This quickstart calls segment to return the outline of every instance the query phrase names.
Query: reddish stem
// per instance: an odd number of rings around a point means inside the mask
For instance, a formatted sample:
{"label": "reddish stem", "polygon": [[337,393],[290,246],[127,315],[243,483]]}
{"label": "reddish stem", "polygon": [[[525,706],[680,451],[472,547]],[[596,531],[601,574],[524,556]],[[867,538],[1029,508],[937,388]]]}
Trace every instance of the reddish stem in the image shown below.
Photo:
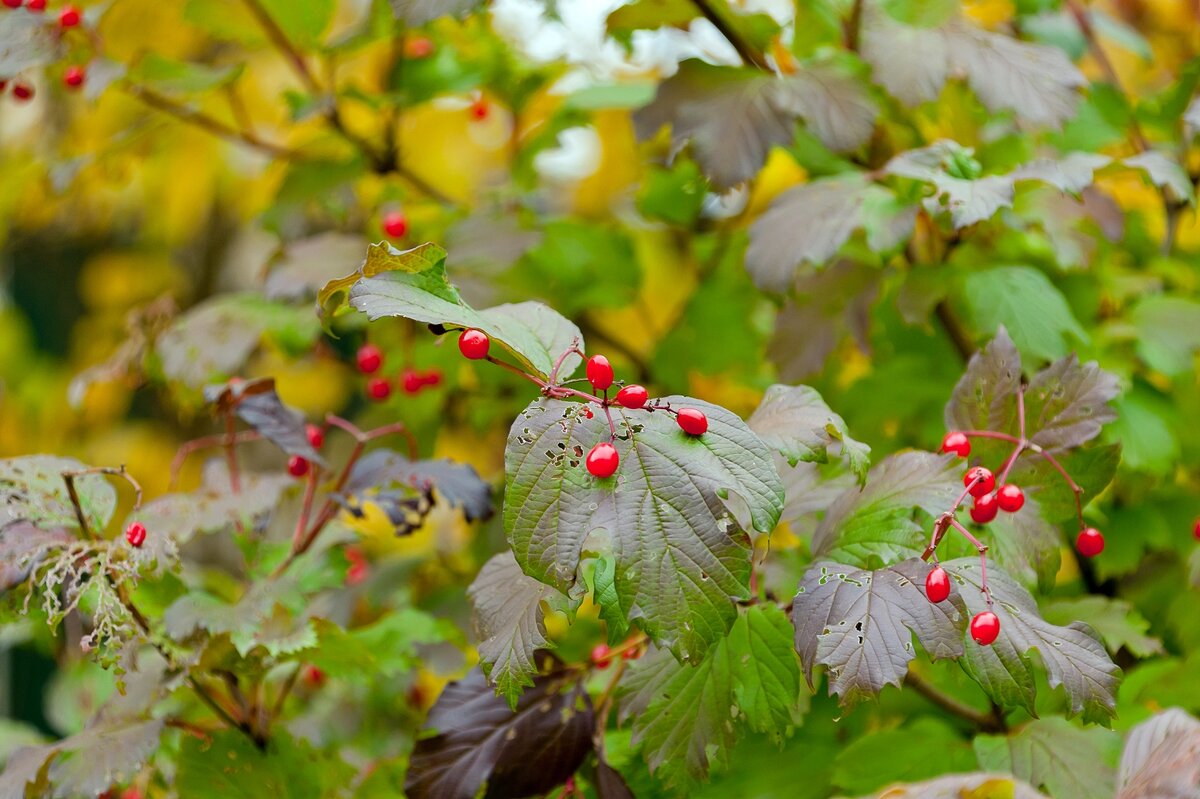
{"label": "reddish stem", "polygon": [[[207,448],[228,446],[229,434],[219,434],[199,438],[185,443],[180,446],[170,466],[169,488],[174,488],[178,481],[179,474],[187,458],[194,452]],[[255,430],[246,430],[235,434],[233,444],[241,444],[259,440],[263,437]]]}
{"label": "reddish stem", "polygon": [[224,445],[226,452],[231,489],[234,494],[239,494],[241,489],[236,450],[236,436],[234,415],[231,410],[226,410],[225,415],[225,425],[226,429]]}
{"label": "reddish stem", "polygon": [[971,534],[968,529],[954,518],[950,516],[949,523],[973,545],[975,546],[979,554],[981,566],[981,588],[986,600],[986,603],[989,609],[993,606],[993,600],[988,586],[986,566],[986,554],[988,550],[988,546],[984,544]]}
{"label": "reddish stem", "polygon": [[1005,441],[1016,444],[1020,442],[1021,438],[1004,433],[990,431],[971,430],[967,431],[957,431],[968,437],[976,437],[987,438]]}

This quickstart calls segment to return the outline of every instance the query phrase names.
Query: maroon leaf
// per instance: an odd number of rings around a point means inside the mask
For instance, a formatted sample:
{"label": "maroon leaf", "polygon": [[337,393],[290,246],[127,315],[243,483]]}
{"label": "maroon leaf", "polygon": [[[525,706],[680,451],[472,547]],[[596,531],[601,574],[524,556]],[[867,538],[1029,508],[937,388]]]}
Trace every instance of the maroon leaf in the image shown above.
{"label": "maroon leaf", "polygon": [[1102,370],[1096,362],[1081,364],[1073,354],[1054,363],[1034,376],[1030,382],[1026,396],[1027,430],[1032,441],[1046,449],[1055,451],[1079,446],[1098,436],[1103,425],[1118,418],[1116,412],[1109,404],[1120,392],[1117,376]]}
{"label": "maroon leaf", "polygon": [[601,758],[596,767],[595,776],[595,788],[599,799],[634,799],[634,795],[620,773]]}
{"label": "maroon leaf", "polygon": [[413,461],[398,453],[385,449],[378,449],[361,458],[352,469],[345,490],[347,497],[359,496],[377,488],[385,489],[398,485],[412,490],[405,492],[383,490],[370,496],[372,501],[379,502],[381,497],[407,497],[433,490],[440,499],[452,507],[461,509],[468,521],[489,518],[494,511],[490,487],[469,464],[456,463],[447,459]]}
{"label": "maroon leaf", "polygon": [[256,380],[208,386],[204,389],[205,399],[223,413],[231,410],[241,419],[289,455],[297,455],[316,463],[324,464],[323,459],[309,442],[306,432],[305,419],[301,413],[285,405],[277,394],[273,377]]}
{"label": "maroon leaf", "polygon": [[1005,328],[1000,327],[994,339],[980,351],[972,355],[964,374],[957,384],[945,409],[945,423],[949,430],[987,430],[1016,433],[1016,406],[1014,398],[1021,381],[1021,357]]}

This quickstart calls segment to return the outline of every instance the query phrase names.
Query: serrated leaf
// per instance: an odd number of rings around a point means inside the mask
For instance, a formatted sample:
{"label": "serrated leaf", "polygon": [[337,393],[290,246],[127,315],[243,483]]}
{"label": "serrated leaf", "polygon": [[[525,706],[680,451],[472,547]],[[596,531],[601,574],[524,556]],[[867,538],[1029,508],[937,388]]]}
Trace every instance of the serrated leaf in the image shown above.
{"label": "serrated leaf", "polygon": [[1165,652],[1160,639],[1147,635],[1151,626],[1149,621],[1127,601],[1096,595],[1090,595],[1085,597],[1054,599],[1044,607],[1043,614],[1047,621],[1066,624],[1077,619],[1089,624],[1103,639],[1109,652],[1114,655],[1123,647],[1136,657],[1144,658]]}
{"label": "serrated leaf", "polygon": [[1025,399],[1027,432],[1031,441],[1049,451],[1057,451],[1081,446],[1099,435],[1102,425],[1115,420],[1118,416],[1110,403],[1120,394],[1120,386],[1116,376],[1101,369],[1095,361],[1081,364],[1072,353],[1035,374],[1030,380]]}
{"label": "serrated leaf", "polygon": [[789,386],[776,384],[769,387],[759,405],[747,421],[748,425],[768,447],[775,449],[793,466],[800,462],[827,462],[831,452],[844,455],[852,471],[864,482],[869,464],[870,447],[850,437],[844,420],[831,410],[816,390],[807,386]]}
{"label": "serrated leaf", "polygon": [[668,412],[613,409],[621,466],[614,478],[596,479],[587,472],[583,458],[596,443],[610,439],[605,414],[584,415],[581,404],[547,399],[535,400],[513,423],[505,453],[506,477],[504,524],[516,558],[528,575],[571,594],[586,540],[606,540],[616,562],[615,586],[622,602],[652,638],[692,658],[701,655],[708,643],[722,637],[736,615],[731,598],[748,596],[749,532],[768,533],[775,527],[783,506],[783,491],[768,450],[739,417],[718,406],[686,397],[670,396],[660,400],[674,408],[693,407],[707,414],[709,431],[696,438],[683,433]]}
{"label": "serrated leaf", "polygon": [[833,152],[848,152],[856,149],[871,138],[879,110],[860,80],[838,63],[817,61],[803,64],[796,73],[784,78],[775,102],[781,110],[790,111],[803,120],[809,131]]}
{"label": "serrated leaf", "polygon": [[51,63],[57,59],[59,48],[54,25],[48,24],[44,14],[38,14],[23,8],[7,10],[0,17],[0,74],[7,77],[17,75]]}
{"label": "serrated leaf", "polygon": [[1107,799],[1113,795],[1116,774],[1114,766],[1120,747],[1120,738],[1111,731],[1098,728],[1082,729],[1061,718],[1051,717],[1031,721],[1020,730],[1007,736],[979,736],[975,738],[974,747],[981,767],[990,770],[1008,772],[1036,787],[1044,789],[1055,799]]}
{"label": "serrated leaf", "polygon": [[1136,330],[1136,346],[1139,355],[1148,366],[1171,377],[1179,377],[1192,371],[1196,353],[1200,348],[1200,303],[1182,297],[1152,296],[1141,298],[1130,312],[1130,319]]}
{"label": "serrated leaf", "polygon": [[1036,587],[1047,591],[1053,588],[1061,563],[1061,534],[1058,528],[1047,520],[1037,500],[1027,496],[1024,506],[1017,513],[1003,513],[987,525],[982,537],[990,547],[989,555],[1012,576],[1027,587]]}
{"label": "serrated leaf", "polygon": [[630,608],[622,604],[622,599],[616,585],[616,559],[609,554],[597,559],[593,571],[593,601],[599,608],[600,618],[606,622],[609,644],[616,644],[624,640],[628,635],[630,623]]}
{"label": "serrated leaf", "polygon": [[1120,762],[1117,799],[1193,799],[1200,781],[1200,722],[1179,708],[1171,708],[1156,715],[1130,731]]}
{"label": "serrated leaf", "polygon": [[205,400],[219,407],[228,404],[237,417],[289,455],[296,455],[323,466],[324,460],[308,440],[305,418],[300,412],[284,404],[275,389],[275,382],[272,377],[232,384],[228,383],[204,387]]}
{"label": "serrated leaf", "polygon": [[1023,266],[1005,266],[969,272],[963,278],[963,294],[977,328],[986,332],[1005,326],[1012,334],[1013,340],[1022,354],[1037,359],[1060,358],[1070,351],[1074,342],[1090,342],[1089,336],[1077,320],[1059,289],[1040,270]]}
{"label": "serrated leaf", "polygon": [[24,582],[49,551],[64,546],[76,539],[64,529],[44,529],[26,521],[18,520],[0,524],[0,592],[4,592]]}
{"label": "serrated leaf", "polygon": [[972,355],[945,408],[945,424],[949,430],[987,430],[1008,432],[1015,424],[1017,412],[1014,397],[1021,383],[1022,374],[1021,357],[1005,327],[1001,324],[992,340],[980,350]]}
{"label": "serrated leaf", "polygon": [[543,603],[553,606],[556,601],[565,603],[566,597],[552,587],[539,582],[523,573],[510,551],[491,557],[466,592],[472,603],[482,669],[500,694],[514,710],[524,688],[533,686],[537,667],[533,657],[536,650],[553,647],[546,635]]}
{"label": "serrated leaf", "polygon": [[144,720],[123,718],[99,722],[77,733],[52,744],[28,748],[17,752],[0,779],[0,796],[4,799],[24,799],[25,783],[36,781],[39,773],[49,764],[47,776],[51,790],[43,795],[57,799],[77,799],[82,796],[97,796],[114,784],[124,782],[135,776],[143,764],[157,750],[164,723],[161,719]]}
{"label": "serrated leaf", "polygon": [[315,666],[331,678],[353,681],[389,680],[421,665],[419,645],[438,643],[456,638],[447,622],[438,620],[423,611],[412,608],[400,608],[367,625],[347,630],[328,620],[316,618],[310,622],[317,641],[307,648],[293,650],[286,659],[300,661]]}
{"label": "serrated leaf", "polygon": [[633,741],[643,746],[651,770],[668,783],[679,784],[687,777],[700,778],[707,773],[711,757],[719,763],[726,763],[728,751],[740,736],[742,725],[753,731],[770,734],[777,744],[792,723],[792,712],[798,700],[799,672],[791,642],[791,628],[784,613],[772,605],[755,605],[737,619],[727,636],[714,645],[704,659],[695,664],[680,663],[664,650],[656,650],[644,658],[621,684],[621,718],[633,717]]}
{"label": "serrated leaf", "polygon": [[1179,200],[1195,205],[1195,189],[1187,172],[1175,159],[1160,151],[1148,150],[1141,153],[1124,158],[1122,162],[1127,166],[1142,170],[1156,187],[1170,189]]}
{"label": "serrated leaf", "polygon": [[569,777],[592,749],[594,714],[589,696],[571,673],[559,670],[537,678],[533,687],[522,695],[515,711],[496,695],[481,672],[473,670],[465,679],[449,684],[430,711],[422,737],[413,749],[404,790],[411,799],[435,799],[476,796],[486,781],[489,797],[519,797],[543,794]]}
{"label": "serrated leaf", "polygon": [[239,600],[232,604],[204,591],[194,591],[177,598],[163,613],[163,629],[175,640],[184,642],[199,630],[211,635],[228,634],[239,654],[244,657],[260,645],[271,655],[284,654],[315,645],[316,638],[308,618],[298,612],[305,599],[296,577],[285,575],[279,579],[254,581]]}
{"label": "serrated leaf", "polygon": [[886,684],[899,686],[915,654],[911,636],[915,635],[932,658],[958,658],[963,652],[962,630],[966,623],[965,607],[956,590],[943,603],[929,603],[924,594],[924,580],[931,567],[914,558],[883,569],[868,571],[826,561],[815,564],[805,574],[793,603],[792,619],[795,626],[795,641],[810,687],[816,665],[826,666],[830,694],[837,694],[843,704],[850,705],[878,694]]}
{"label": "serrated leaf", "polygon": [[[1032,596],[999,568],[988,569],[988,582],[995,604],[992,609],[999,617],[1001,626],[999,638],[990,646],[968,646],[961,661],[964,668],[994,701],[1006,706],[1019,705],[1034,714],[1035,681],[1030,651],[1036,650],[1046,670],[1050,688],[1064,686],[1072,715],[1083,713],[1084,721],[1101,722],[1113,717],[1115,710],[1115,693],[1122,672],[1113,662],[1091,628],[1077,621],[1063,628],[1043,621]],[[959,559],[942,564],[962,588],[961,593],[972,616],[987,609],[981,587],[980,565],[977,559]]]}
{"label": "serrated leaf", "polygon": [[1111,163],[1111,158],[1100,154],[1080,152],[1071,152],[1058,159],[1040,159],[1024,164],[1008,174],[1014,180],[1037,180],[1055,187],[1064,193],[1078,194],[1093,183],[1096,171]]}
{"label": "serrated leaf", "polygon": [[359,502],[378,500],[378,491],[399,485],[419,492],[432,489],[449,507],[460,509],[467,520],[472,521],[490,518],[494,511],[491,486],[482,479],[471,465],[446,459],[413,461],[401,454],[387,449],[376,449],[357,461],[351,471],[343,492],[347,497]]}
{"label": "serrated leaf", "polygon": [[242,734],[232,731],[218,731],[203,739],[184,735],[179,751],[173,787],[190,799],[261,799],[268,796],[277,799],[321,799],[336,787],[346,786],[354,777],[354,770],[339,758],[315,749],[307,742],[294,738],[280,727],[272,731],[269,748],[262,752]]}
{"label": "serrated leaf", "polygon": [[[0,460],[0,528],[14,521],[26,521],[44,529],[78,528],[78,519],[69,497],[63,473],[88,469],[86,465],[74,459],[47,455],[31,455]],[[117,503],[116,491],[103,474],[86,474],[75,478],[74,482],[84,517],[94,534],[103,531],[111,519]]]}

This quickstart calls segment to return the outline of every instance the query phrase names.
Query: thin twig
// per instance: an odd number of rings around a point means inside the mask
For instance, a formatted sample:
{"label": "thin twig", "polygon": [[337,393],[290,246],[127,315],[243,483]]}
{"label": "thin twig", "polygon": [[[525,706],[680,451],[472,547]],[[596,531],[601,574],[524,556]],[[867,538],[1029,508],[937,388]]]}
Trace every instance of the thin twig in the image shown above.
{"label": "thin twig", "polygon": [[935,314],[962,359],[967,362],[974,353],[975,347],[971,338],[947,301],[941,300],[935,306]]}
{"label": "thin twig", "polygon": [[931,683],[911,671],[904,677],[904,684],[912,689],[938,707],[970,723],[982,732],[1000,733],[1007,730],[1007,725],[1002,715],[995,712],[987,713],[978,710],[944,693]]}
{"label": "thin twig", "polygon": [[234,416],[232,410],[226,410],[225,415],[225,428],[226,428],[224,445],[226,456],[232,494],[239,494],[241,490],[240,479],[236,449],[237,442]]}
{"label": "thin twig", "polygon": [[773,72],[765,57],[755,48],[734,28],[718,13],[708,0],[691,0],[702,14],[731,44],[745,63],[766,72]]}
{"label": "thin twig", "polygon": [[[178,481],[179,474],[187,458],[193,453],[202,449],[221,447],[225,447],[229,439],[227,434],[222,433],[192,440],[180,446],[170,466],[169,488],[174,488]],[[234,437],[234,444],[241,444],[261,440],[261,434],[254,430],[245,430],[237,433]]]}
{"label": "thin twig", "polygon": [[[63,473],[64,479],[69,475],[73,478],[91,474],[118,476],[124,479],[135,490],[135,499],[133,510],[140,510],[143,500],[143,490],[140,484],[127,470],[125,464],[118,467],[91,467],[80,470],[75,470]],[[73,480],[68,486],[69,494],[74,491]]]}

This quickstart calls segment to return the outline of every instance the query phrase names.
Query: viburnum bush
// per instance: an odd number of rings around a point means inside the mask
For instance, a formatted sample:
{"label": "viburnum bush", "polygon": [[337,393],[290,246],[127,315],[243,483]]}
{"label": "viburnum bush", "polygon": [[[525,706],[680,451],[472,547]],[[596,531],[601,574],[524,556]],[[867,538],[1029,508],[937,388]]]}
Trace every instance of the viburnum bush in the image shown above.
{"label": "viburnum bush", "polygon": [[[46,713],[0,723],[0,798],[324,797],[937,796],[1149,799],[1200,795],[1200,427],[1197,181],[1200,177],[1200,20],[1188,4],[1081,2],[617,0],[250,0],[84,4],[5,0],[0,15],[0,203],[12,213],[12,266],[0,288],[0,393],[0,646],[38,655],[40,668],[0,673]],[[56,268],[57,239],[50,229],[96,257],[69,274]],[[66,273],[78,282],[84,307],[59,325]],[[33,353],[39,337],[61,342],[63,363]]]}

